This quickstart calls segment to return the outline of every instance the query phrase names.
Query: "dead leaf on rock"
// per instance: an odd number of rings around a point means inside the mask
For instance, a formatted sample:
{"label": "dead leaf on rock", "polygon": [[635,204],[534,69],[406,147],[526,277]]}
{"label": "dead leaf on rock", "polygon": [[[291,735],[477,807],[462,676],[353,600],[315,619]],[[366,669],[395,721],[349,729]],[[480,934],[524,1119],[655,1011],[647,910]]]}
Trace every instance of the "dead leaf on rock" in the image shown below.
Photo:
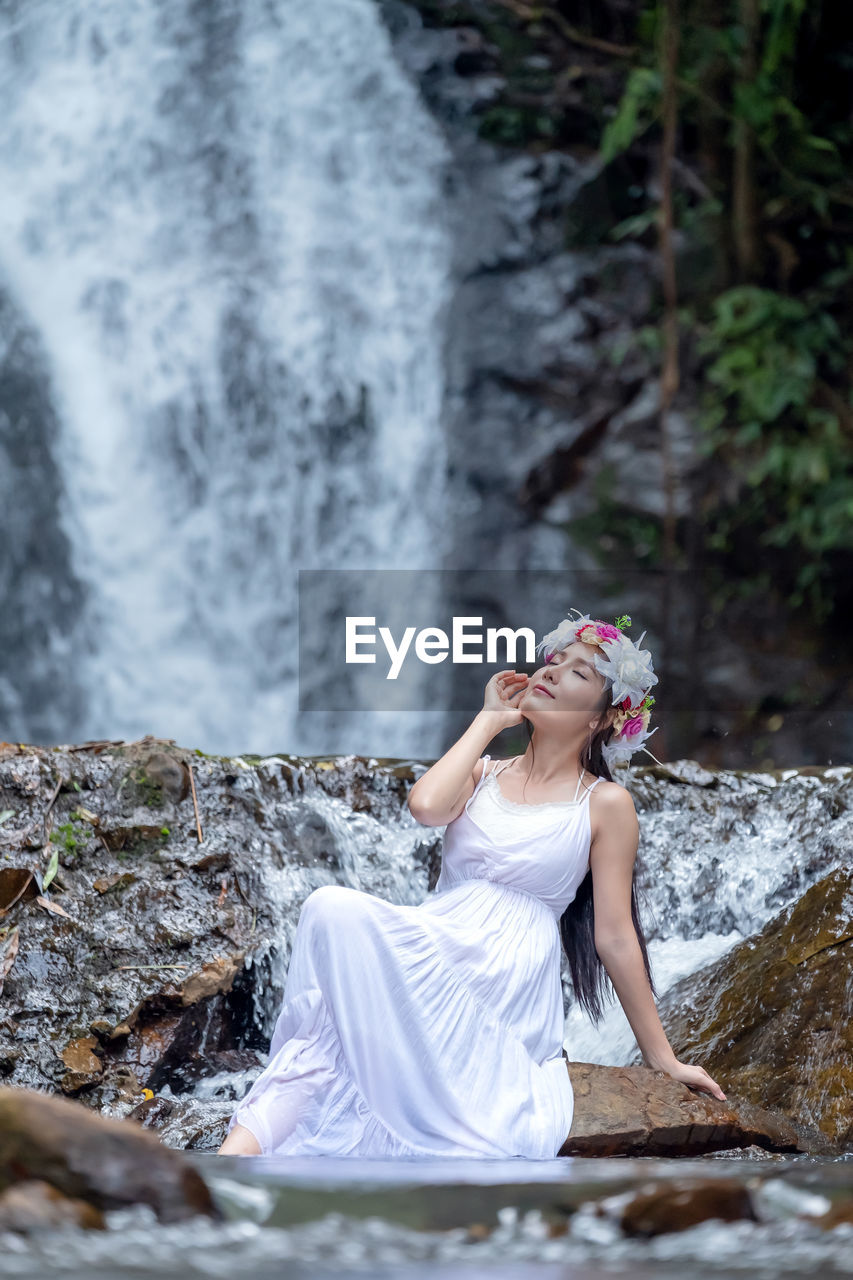
{"label": "dead leaf on rock", "polygon": [[83,1073],[100,1072],[103,1065],[101,1061],[92,1051],[99,1043],[95,1036],[72,1039],[61,1051],[57,1051],[58,1055],[69,1070]]}
{"label": "dead leaf on rock", "polygon": [[38,894],[35,900],[41,906],[50,912],[64,917],[69,919],[73,919],[65,909],[61,906]]}
{"label": "dead leaf on rock", "polygon": [[77,816],[83,820],[88,822],[93,825],[97,825],[99,822],[99,817],[90,810],[79,805],[76,810],[72,813],[71,817]]}
{"label": "dead leaf on rock", "polygon": [[31,898],[38,892],[33,880],[33,873],[31,869],[19,867],[5,867],[0,869],[0,915],[4,914],[21,899]]}
{"label": "dead leaf on rock", "polygon": [[231,859],[230,851],[220,850],[209,854],[197,861],[190,864],[190,869],[194,871],[202,871],[210,869],[219,870],[229,866]]}
{"label": "dead leaf on rock", "polygon": [[137,879],[136,875],[130,872],[121,872],[102,877],[93,882],[93,886],[98,892],[102,894],[115,887],[121,884],[129,884]]}
{"label": "dead leaf on rock", "polygon": [[243,954],[228,957],[217,956],[212,960],[204,963],[201,970],[191,975],[181,984],[181,1003],[185,1006],[191,1005],[209,996],[230,991],[235,977],[242,966]]}

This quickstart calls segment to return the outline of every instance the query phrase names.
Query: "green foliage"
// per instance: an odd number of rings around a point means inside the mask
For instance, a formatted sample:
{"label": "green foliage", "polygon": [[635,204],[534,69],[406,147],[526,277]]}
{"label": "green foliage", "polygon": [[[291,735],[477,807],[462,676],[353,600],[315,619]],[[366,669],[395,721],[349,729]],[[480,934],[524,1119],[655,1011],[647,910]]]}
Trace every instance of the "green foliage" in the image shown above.
{"label": "green foliage", "polygon": [[[702,515],[706,548],[719,554],[722,570],[717,599],[731,593],[733,572],[744,573],[744,591],[780,589],[791,607],[808,607],[817,622],[831,617],[838,560],[853,550],[853,348],[844,319],[853,301],[853,191],[848,162],[853,129],[847,110],[829,103],[808,111],[802,82],[814,73],[798,54],[798,44],[821,31],[821,10],[800,0],[762,0],[753,49],[737,5],[728,10],[686,0],[681,11],[678,75],[679,163],[699,180],[674,184],[674,218],[684,244],[708,246],[708,262],[719,264],[746,215],[757,252],[749,266],[751,281],[734,283],[733,261],[701,282],[685,268],[678,279],[682,297],[689,297],[689,328],[699,334],[695,352],[702,358],[699,453],[718,482]],[[600,134],[600,156],[607,163],[637,144],[662,113],[662,2],[648,0],[638,19],[635,64],[628,69],[619,106]],[[655,230],[659,211],[656,200],[611,227],[609,239],[644,238]],[[735,152],[747,137],[752,148],[748,204],[735,209]],[[662,357],[662,331],[656,322],[632,334],[627,345],[641,346],[654,361]],[[767,574],[767,559],[786,572]],[[716,147],[712,158],[696,147]],[[625,346],[611,354],[618,363]]]}
{"label": "green foliage", "polygon": [[[831,584],[826,553],[853,550],[853,453],[850,436],[853,417],[847,392],[844,421],[821,400],[822,388],[842,377],[853,354],[853,346],[828,310],[827,298],[796,299],[753,286],[738,286],[715,298],[711,322],[697,345],[707,360],[700,426],[704,432],[699,451],[722,461],[739,486],[735,499],[720,503],[713,513],[709,546],[723,553],[730,549],[749,512],[753,512],[758,546],[788,548],[797,567],[788,601],[794,608],[806,604],[820,622],[831,614]],[[751,501],[744,507],[744,492],[748,489]]]}
{"label": "green foliage", "polygon": [[66,853],[75,855],[79,844],[85,843],[86,829],[71,821],[59,825],[51,832],[49,840],[63,847]]}
{"label": "green foliage", "polygon": [[538,107],[520,107],[509,105],[496,105],[484,113],[481,119],[478,131],[481,137],[488,141],[508,146],[523,147],[530,141],[543,138],[548,140],[556,133],[556,123]]}

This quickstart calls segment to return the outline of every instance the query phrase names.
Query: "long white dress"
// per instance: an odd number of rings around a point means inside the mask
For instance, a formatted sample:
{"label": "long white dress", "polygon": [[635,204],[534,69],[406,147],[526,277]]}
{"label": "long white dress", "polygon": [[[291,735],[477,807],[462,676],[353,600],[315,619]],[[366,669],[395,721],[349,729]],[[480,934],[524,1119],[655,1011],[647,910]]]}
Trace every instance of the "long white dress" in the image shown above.
{"label": "long white dress", "polygon": [[302,907],[268,1063],[230,1118],[253,1132],[264,1154],[378,1157],[447,1156],[554,1158],[569,1134],[575,1101],[562,1048],[564,1013],[560,973],[559,920],[589,868],[589,796],[598,779],[573,801],[528,805],[507,800],[486,755],[478,784],[462,812],[445,827],[440,876],[434,891],[418,906],[396,905],[354,888],[327,885],[312,892]]}

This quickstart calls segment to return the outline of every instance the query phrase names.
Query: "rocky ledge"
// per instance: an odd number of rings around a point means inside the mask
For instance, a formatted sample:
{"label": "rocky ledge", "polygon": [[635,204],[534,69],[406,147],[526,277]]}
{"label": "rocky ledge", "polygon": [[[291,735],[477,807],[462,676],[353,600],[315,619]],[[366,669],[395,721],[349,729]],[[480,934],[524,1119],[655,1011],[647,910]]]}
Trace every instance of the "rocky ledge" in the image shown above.
{"label": "rocky ledge", "polygon": [[[409,787],[425,766],[413,761],[271,757],[213,758],[149,736],[135,743],[103,742],[50,748],[0,743],[0,1080],[13,1089],[73,1097],[103,1117],[130,1117],[171,1147],[217,1150],[236,1099],[264,1060],[300,903],[319,884],[341,881],[399,901],[401,883],[414,902],[436,882],[441,833],[416,826],[404,803]],[[576,1098],[574,1121],[561,1155],[695,1155],[730,1150],[831,1154],[853,1150],[853,1099],[848,991],[853,927],[853,875],[848,862],[821,875],[759,933],[669,991],[659,1006],[677,1056],[702,1063],[728,1094],[724,1104],[643,1066],[614,1067],[568,1062]],[[679,768],[633,770],[629,784],[640,810],[715,806],[753,812],[761,787],[795,787],[804,781],[795,769],[780,777],[715,774],[683,764]],[[852,769],[802,770],[834,835],[822,841],[823,852],[849,844]],[[352,865],[352,829],[362,832],[361,854]]]}

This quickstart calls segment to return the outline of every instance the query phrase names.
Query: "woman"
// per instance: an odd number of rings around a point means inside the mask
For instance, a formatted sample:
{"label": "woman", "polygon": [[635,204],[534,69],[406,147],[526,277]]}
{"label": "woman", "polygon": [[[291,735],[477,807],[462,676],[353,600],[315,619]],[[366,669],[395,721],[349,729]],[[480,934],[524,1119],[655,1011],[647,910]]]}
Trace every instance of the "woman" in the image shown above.
{"label": "woman", "polygon": [[[659,1020],[634,885],[639,828],[632,798],[610,775],[610,764],[644,748],[655,677],[649,656],[625,635],[626,617],[613,624],[570,617],[542,640],[546,662],[531,676],[501,670],[486,684],[483,708],[460,739],[411,787],[409,810],[425,826],[446,826],[437,888],[417,907],[395,905],[356,889],[328,885],[312,892],[303,905],[267,1066],[234,1112],[220,1154],[321,1154],[367,1156],[456,1156],[553,1158],[570,1134],[574,1099],[562,1045],[564,1014],[560,976],[561,933],[577,996],[595,1022],[601,1017],[602,961],[648,1065],[721,1099],[726,1095],[702,1067],[677,1061]],[[481,754],[498,732],[525,719],[531,737],[526,754],[494,763]]]}

